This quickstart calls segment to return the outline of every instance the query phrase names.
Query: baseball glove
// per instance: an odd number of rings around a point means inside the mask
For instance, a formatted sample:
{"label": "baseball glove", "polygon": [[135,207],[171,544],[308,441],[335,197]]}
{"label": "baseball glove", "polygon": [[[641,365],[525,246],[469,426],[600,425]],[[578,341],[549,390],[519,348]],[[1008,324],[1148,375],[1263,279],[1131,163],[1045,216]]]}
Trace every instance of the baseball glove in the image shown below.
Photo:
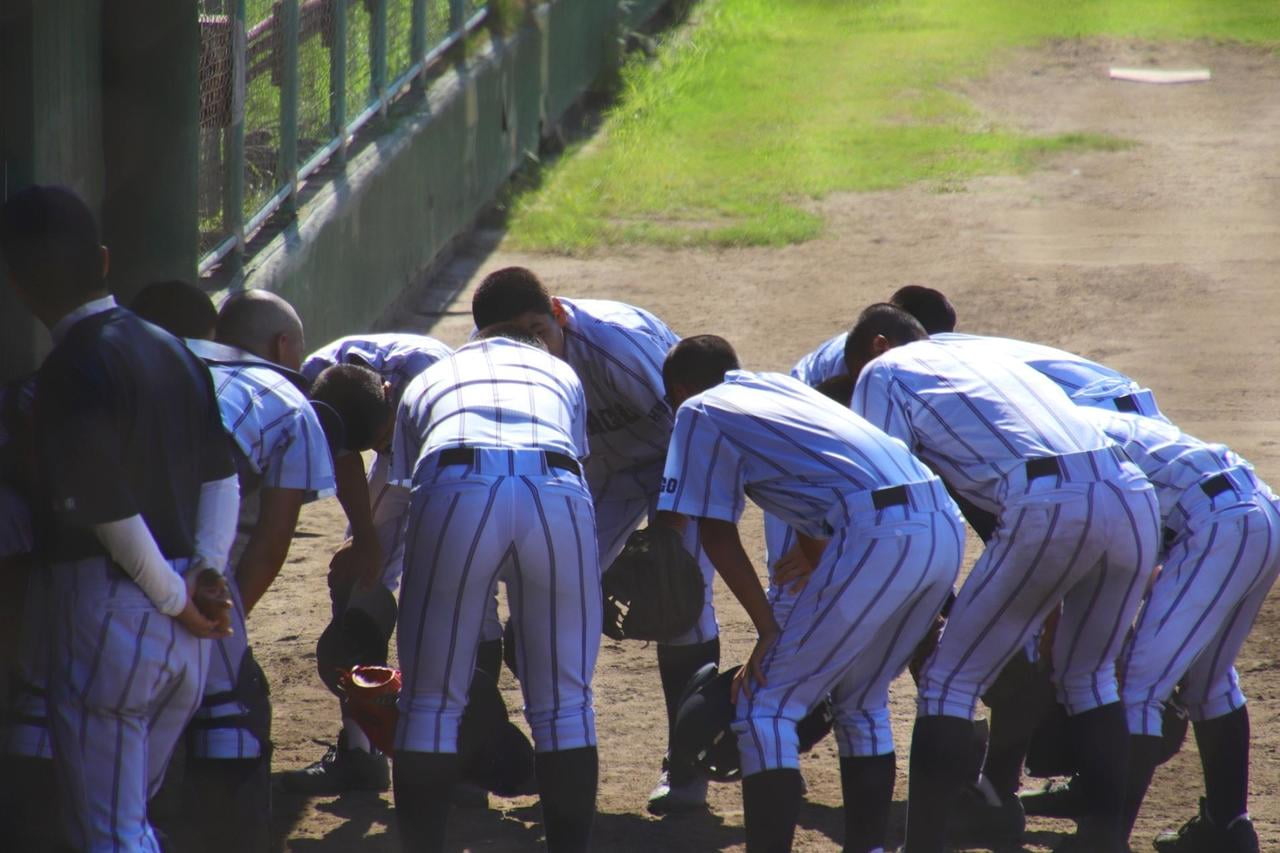
{"label": "baseball glove", "polygon": [[342,672],[338,681],[338,688],[343,698],[344,709],[361,728],[375,748],[387,754],[393,754],[395,729],[398,719],[397,701],[402,683],[400,671],[389,666],[354,666]]}
{"label": "baseball glove", "polygon": [[214,568],[204,568],[197,574],[193,596],[193,603],[203,616],[224,628],[230,624],[230,614],[233,604],[230,590],[223,575]]}
{"label": "baseball glove", "polygon": [[667,642],[689,631],[695,626],[704,604],[705,584],[697,562],[684,547],[680,535],[673,529],[663,526],[652,526],[632,533],[618,557],[603,575],[604,610],[603,633],[615,640],[629,639]]}

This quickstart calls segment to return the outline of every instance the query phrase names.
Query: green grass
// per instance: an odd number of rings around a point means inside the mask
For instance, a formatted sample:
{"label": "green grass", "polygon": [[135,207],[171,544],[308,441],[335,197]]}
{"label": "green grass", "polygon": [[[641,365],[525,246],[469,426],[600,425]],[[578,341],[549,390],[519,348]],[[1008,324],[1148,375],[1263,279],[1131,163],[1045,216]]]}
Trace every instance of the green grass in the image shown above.
{"label": "green grass", "polygon": [[889,189],[920,181],[936,181],[944,188],[972,175],[1025,171],[1055,151],[1123,148],[1124,141],[1086,133],[1034,138],[988,123],[946,84],[984,71],[1002,50],[1047,39],[1113,35],[1158,40],[1201,38],[1280,43],[1280,21],[1275,0],[767,0],[708,0],[695,11],[696,23],[675,33],[654,62],[634,62],[624,69],[620,96],[597,139],[572,151],[511,200],[510,233],[514,247],[572,253],[612,244],[703,245],[778,245],[812,239],[824,226],[811,201],[833,192]]}

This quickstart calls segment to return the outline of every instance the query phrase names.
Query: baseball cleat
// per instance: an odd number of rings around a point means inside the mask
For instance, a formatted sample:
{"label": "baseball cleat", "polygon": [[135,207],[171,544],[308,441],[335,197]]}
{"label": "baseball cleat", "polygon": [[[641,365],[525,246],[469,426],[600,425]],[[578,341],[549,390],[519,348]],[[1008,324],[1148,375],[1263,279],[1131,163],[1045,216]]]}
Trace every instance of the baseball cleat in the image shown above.
{"label": "baseball cleat", "polygon": [[949,823],[949,836],[953,842],[994,846],[998,849],[1016,844],[1021,838],[1025,828],[1025,815],[1018,796],[1001,797],[985,780],[964,786],[958,794],[951,811]]}
{"label": "baseball cleat", "polygon": [[657,785],[650,794],[646,808],[653,815],[662,815],[686,811],[705,809],[708,783],[705,779],[695,779],[685,783],[671,784],[669,772],[663,771]]}
{"label": "baseball cleat", "polygon": [[1154,848],[1161,853],[1259,853],[1259,841],[1252,823],[1247,814],[1239,816],[1224,828],[1215,823],[1207,813],[1206,800],[1201,797],[1199,814],[1189,820],[1176,831],[1162,833],[1153,840]]}
{"label": "baseball cleat", "polygon": [[1073,788],[1071,782],[1049,781],[1040,791],[1030,792],[1019,796],[1024,811],[1027,816],[1045,817],[1061,819],[1077,819],[1081,812],[1078,792]]}
{"label": "baseball cleat", "polygon": [[390,769],[386,754],[346,747],[345,737],[340,734],[337,744],[329,747],[324,756],[318,761],[302,769],[285,773],[281,779],[282,788],[288,792],[314,796],[337,795],[351,791],[367,791],[384,792],[390,789]]}

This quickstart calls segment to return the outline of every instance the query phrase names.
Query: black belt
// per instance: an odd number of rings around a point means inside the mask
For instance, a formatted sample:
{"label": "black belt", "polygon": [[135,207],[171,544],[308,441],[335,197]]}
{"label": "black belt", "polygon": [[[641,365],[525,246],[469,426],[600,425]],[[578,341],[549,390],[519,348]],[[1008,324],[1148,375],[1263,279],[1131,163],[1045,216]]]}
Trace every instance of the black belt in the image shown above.
{"label": "black belt", "polygon": [[[443,450],[438,455],[438,466],[459,465],[468,465],[475,466],[476,448],[464,447],[456,447]],[[556,451],[545,450],[541,452],[548,467],[568,471],[581,476],[581,468],[577,460],[570,456]]]}
{"label": "black belt", "polygon": [[1062,470],[1058,457],[1041,457],[1028,460],[1025,464],[1026,477],[1028,481],[1039,477],[1052,476],[1062,476]]}
{"label": "black belt", "polygon": [[905,484],[893,487],[884,488],[872,492],[871,497],[874,508],[880,510],[894,506],[905,505],[909,504],[907,490]]}
{"label": "black belt", "polygon": [[1126,395],[1113,398],[1113,403],[1117,411],[1128,413],[1140,413],[1140,408],[1134,395]]}
{"label": "black belt", "polygon": [[1220,494],[1233,488],[1230,478],[1224,474],[1220,474],[1206,480],[1199,484],[1201,489],[1209,498],[1213,498]]}

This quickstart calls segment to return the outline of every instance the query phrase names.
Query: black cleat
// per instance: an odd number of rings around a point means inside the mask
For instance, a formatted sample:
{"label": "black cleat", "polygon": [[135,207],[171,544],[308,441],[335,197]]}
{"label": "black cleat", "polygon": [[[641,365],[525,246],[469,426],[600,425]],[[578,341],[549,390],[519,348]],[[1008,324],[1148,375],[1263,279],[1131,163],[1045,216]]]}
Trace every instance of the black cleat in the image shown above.
{"label": "black cleat", "polygon": [[1164,832],[1155,838],[1154,847],[1160,853],[1259,853],[1259,842],[1252,822],[1246,814],[1238,817],[1225,828],[1215,823],[1208,814],[1205,799],[1201,797],[1199,814],[1188,821],[1175,832]]}

